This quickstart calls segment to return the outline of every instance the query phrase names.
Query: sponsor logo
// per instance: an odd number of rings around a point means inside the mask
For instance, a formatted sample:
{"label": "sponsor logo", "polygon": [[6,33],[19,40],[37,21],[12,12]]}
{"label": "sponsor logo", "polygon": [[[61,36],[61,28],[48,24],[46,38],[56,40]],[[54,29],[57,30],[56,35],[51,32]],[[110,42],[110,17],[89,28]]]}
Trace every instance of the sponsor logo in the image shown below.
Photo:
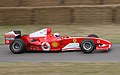
{"label": "sponsor logo", "polygon": [[60,45],[56,42],[52,42],[52,47],[56,48],[57,47]]}
{"label": "sponsor logo", "polygon": [[77,41],[74,37],[73,42],[73,43],[77,43]]}
{"label": "sponsor logo", "polygon": [[7,43],[9,43],[8,39],[6,42]]}
{"label": "sponsor logo", "polygon": [[97,40],[97,43],[100,43],[100,40]]}
{"label": "sponsor logo", "polygon": [[45,51],[49,51],[50,49],[50,44],[47,42],[43,42],[41,46],[41,48]]}
{"label": "sponsor logo", "polygon": [[62,51],[71,50],[80,50],[79,43],[71,43],[67,44],[63,49],[62,47]]}
{"label": "sponsor logo", "polygon": [[6,40],[14,40],[14,38],[6,38]]}

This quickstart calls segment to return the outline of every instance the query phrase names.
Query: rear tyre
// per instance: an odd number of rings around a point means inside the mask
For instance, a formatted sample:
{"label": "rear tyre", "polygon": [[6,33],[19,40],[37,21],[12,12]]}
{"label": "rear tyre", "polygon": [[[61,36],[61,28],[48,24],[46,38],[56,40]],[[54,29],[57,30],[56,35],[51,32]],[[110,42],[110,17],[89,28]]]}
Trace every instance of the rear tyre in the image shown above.
{"label": "rear tyre", "polygon": [[87,36],[89,37],[100,38],[95,34],[91,34],[89,35]]}
{"label": "rear tyre", "polygon": [[15,54],[19,54],[24,52],[25,50],[25,44],[23,40],[19,39],[15,39],[9,46],[10,50]]}
{"label": "rear tyre", "polygon": [[90,39],[86,39],[85,41],[84,39],[80,45],[81,50],[85,53],[92,53],[95,49],[96,47],[94,41]]}

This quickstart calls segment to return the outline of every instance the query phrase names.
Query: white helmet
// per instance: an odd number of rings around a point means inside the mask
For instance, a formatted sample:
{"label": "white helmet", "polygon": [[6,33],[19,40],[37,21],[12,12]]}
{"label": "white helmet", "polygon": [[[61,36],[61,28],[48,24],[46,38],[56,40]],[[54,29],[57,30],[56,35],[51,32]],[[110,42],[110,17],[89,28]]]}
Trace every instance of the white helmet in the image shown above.
{"label": "white helmet", "polygon": [[60,38],[60,34],[58,33],[54,33],[54,36],[58,38]]}

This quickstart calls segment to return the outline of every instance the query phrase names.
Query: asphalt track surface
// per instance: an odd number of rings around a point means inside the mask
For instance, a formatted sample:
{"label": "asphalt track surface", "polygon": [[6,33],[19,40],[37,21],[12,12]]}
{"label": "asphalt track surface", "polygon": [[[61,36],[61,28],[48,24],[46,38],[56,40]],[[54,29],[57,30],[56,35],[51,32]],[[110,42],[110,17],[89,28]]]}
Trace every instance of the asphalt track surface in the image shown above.
{"label": "asphalt track surface", "polygon": [[84,54],[84,53],[80,51],[76,51],[60,52],[53,52],[51,53],[49,52],[50,53],[46,52],[48,53],[44,52],[28,52],[21,54],[15,54],[11,53],[11,52],[8,47],[9,46],[1,45],[0,48],[0,62],[120,62],[120,44],[114,44],[112,48],[109,52],[97,51],[96,51],[91,54]]}

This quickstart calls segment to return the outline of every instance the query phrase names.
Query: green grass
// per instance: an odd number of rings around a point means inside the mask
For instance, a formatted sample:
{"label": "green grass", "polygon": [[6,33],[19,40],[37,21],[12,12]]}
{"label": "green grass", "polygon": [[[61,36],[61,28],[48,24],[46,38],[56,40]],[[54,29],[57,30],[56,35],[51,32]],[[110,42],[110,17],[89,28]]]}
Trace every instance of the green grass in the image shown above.
{"label": "green grass", "polygon": [[111,41],[114,43],[120,43],[120,25],[116,25],[113,24],[109,25],[4,25],[0,26],[0,44],[4,44],[4,33],[6,33],[12,30],[21,30],[22,32],[22,34],[28,34],[43,28],[48,27],[52,28],[53,29],[53,33],[56,32],[62,33],[60,34],[63,35],[69,34],[67,35],[71,36],[88,36],[88,35],[93,33],[96,34],[100,37]]}
{"label": "green grass", "polygon": [[120,71],[120,63],[66,63],[68,62],[64,63],[12,63],[8,62],[10,63],[4,63],[6,62],[2,63],[1,61],[0,66],[0,75],[119,75]]}

